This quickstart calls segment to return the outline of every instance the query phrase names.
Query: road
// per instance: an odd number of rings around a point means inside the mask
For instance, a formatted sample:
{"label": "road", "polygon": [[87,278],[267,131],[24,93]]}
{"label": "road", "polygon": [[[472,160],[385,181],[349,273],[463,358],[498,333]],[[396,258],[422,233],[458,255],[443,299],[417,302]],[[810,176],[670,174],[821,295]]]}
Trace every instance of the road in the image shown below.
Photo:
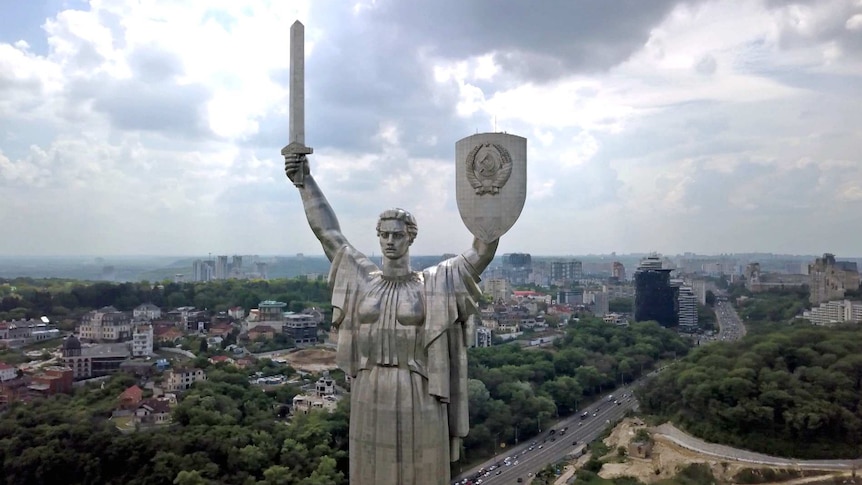
{"label": "road", "polygon": [[[558,462],[574,451],[578,445],[592,442],[609,426],[622,418],[628,410],[636,406],[636,401],[632,396],[632,388],[628,386],[613,390],[613,398],[609,402],[606,398],[580,411],[580,413],[588,412],[589,417],[581,421],[580,414],[576,414],[557,423],[554,427],[555,432],[552,436],[549,429],[532,440],[510,448],[502,449],[496,457],[481,464],[453,479],[453,483],[461,483],[465,478],[473,479],[472,483],[492,485],[517,484],[520,477],[526,484],[529,474],[534,474],[549,464]],[[511,457],[509,466],[504,464],[506,457]],[[489,472],[488,469],[496,463],[498,468]],[[620,405],[613,404],[613,400],[618,400]],[[569,428],[564,433],[562,428]]]}
{"label": "road", "polygon": [[720,459],[733,460],[757,464],[798,469],[833,470],[841,471],[862,468],[862,459],[852,460],[831,460],[827,459],[815,460],[806,460],[771,456],[746,450],[718,444],[710,443],[690,435],[680,430],[669,423],[665,423],[655,428],[654,432],[663,436],[680,446],[702,454],[711,456]]}
{"label": "road", "polygon": [[719,326],[719,332],[717,340],[722,341],[736,341],[746,335],[746,329],[735,309],[729,302],[720,300],[715,303],[715,312]]}

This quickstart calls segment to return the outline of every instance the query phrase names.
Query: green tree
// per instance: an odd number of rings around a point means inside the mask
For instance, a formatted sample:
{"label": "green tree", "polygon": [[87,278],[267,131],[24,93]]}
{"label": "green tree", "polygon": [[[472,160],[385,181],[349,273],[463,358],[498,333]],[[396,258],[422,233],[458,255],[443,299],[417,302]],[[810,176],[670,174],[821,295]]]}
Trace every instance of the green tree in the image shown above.
{"label": "green tree", "polygon": [[210,482],[202,477],[199,472],[195,470],[191,471],[186,471],[184,470],[179,472],[173,482],[176,485],[206,485]]}

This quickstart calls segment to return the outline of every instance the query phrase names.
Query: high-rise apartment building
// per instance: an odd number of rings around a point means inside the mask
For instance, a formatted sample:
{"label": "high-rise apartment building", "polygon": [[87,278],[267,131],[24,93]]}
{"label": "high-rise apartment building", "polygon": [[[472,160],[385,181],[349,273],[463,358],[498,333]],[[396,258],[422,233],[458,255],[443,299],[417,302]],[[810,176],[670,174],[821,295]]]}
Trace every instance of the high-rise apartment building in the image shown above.
{"label": "high-rise apartment building", "polygon": [[578,260],[572,260],[570,261],[556,261],[550,263],[550,278],[552,282],[568,282],[575,281],[582,278],[583,274],[583,263]]}
{"label": "high-rise apartment building", "polygon": [[686,330],[691,332],[695,331],[698,325],[698,300],[692,288],[688,286],[683,285],[678,288],[678,300],[677,304],[678,310],[678,323],[680,330]]}
{"label": "high-rise apartment building", "polygon": [[593,292],[593,311],[596,316],[603,316],[609,312],[609,294],[605,290],[600,292]]}
{"label": "high-rise apartment building", "polygon": [[616,279],[619,282],[624,282],[626,279],[626,273],[624,265],[620,262],[613,262],[612,267],[612,278]]}
{"label": "high-rise apartment building", "polygon": [[695,279],[690,281],[690,285],[693,292],[696,297],[698,302],[702,305],[706,305],[706,300],[707,282],[702,279]]}
{"label": "high-rise apartment building", "polygon": [[267,268],[267,264],[264,262],[255,262],[254,265],[255,269],[255,273],[258,278],[264,280],[268,279]]}
{"label": "high-rise apartment building", "polygon": [[507,279],[501,278],[490,278],[482,282],[483,288],[483,293],[491,297],[492,301],[496,302],[499,301],[507,301],[512,294],[512,289]]}
{"label": "high-rise apartment building", "polygon": [[214,273],[215,263],[211,260],[195,260],[193,263],[193,281],[200,282],[206,282],[214,279]]}
{"label": "high-rise apartment building", "polygon": [[228,278],[228,257],[225,255],[221,256],[217,256],[215,267],[215,279],[220,280]]}

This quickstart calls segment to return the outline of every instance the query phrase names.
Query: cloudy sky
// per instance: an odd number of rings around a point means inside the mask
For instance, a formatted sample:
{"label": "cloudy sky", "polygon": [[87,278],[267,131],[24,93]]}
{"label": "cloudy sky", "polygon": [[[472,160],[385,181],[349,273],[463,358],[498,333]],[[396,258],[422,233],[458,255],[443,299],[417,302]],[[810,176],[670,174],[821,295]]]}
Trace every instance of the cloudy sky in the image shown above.
{"label": "cloudy sky", "polygon": [[491,0],[359,1],[0,0],[0,255],[261,254],[323,253],[306,224],[297,192],[285,177],[279,150],[287,141],[288,26],[297,18],[306,24],[306,128],[312,171],[339,216],[344,234],[363,252],[377,251],[373,226],[378,212],[395,205],[413,211],[420,224],[414,254],[435,254],[465,250],[471,239],[460,219],[454,197],[454,144],[462,136],[496,130],[528,137],[528,196],[519,221],[501,242],[500,252],[524,251],[544,255],[650,251],[715,253],[754,251],[862,256],[862,0],[767,0],[705,1],[639,0],[504,2]]}

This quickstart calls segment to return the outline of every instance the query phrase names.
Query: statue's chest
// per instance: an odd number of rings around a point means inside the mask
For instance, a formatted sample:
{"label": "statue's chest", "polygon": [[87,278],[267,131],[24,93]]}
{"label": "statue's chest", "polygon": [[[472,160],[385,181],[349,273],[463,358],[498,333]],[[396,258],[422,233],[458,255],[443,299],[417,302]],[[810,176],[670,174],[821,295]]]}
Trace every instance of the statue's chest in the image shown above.
{"label": "statue's chest", "polygon": [[406,326],[418,326],[424,322],[425,314],[425,303],[423,286],[419,280],[393,281],[380,279],[373,282],[361,296],[359,300],[358,313],[360,323],[367,324],[378,323],[386,327],[390,327],[397,323]]}

